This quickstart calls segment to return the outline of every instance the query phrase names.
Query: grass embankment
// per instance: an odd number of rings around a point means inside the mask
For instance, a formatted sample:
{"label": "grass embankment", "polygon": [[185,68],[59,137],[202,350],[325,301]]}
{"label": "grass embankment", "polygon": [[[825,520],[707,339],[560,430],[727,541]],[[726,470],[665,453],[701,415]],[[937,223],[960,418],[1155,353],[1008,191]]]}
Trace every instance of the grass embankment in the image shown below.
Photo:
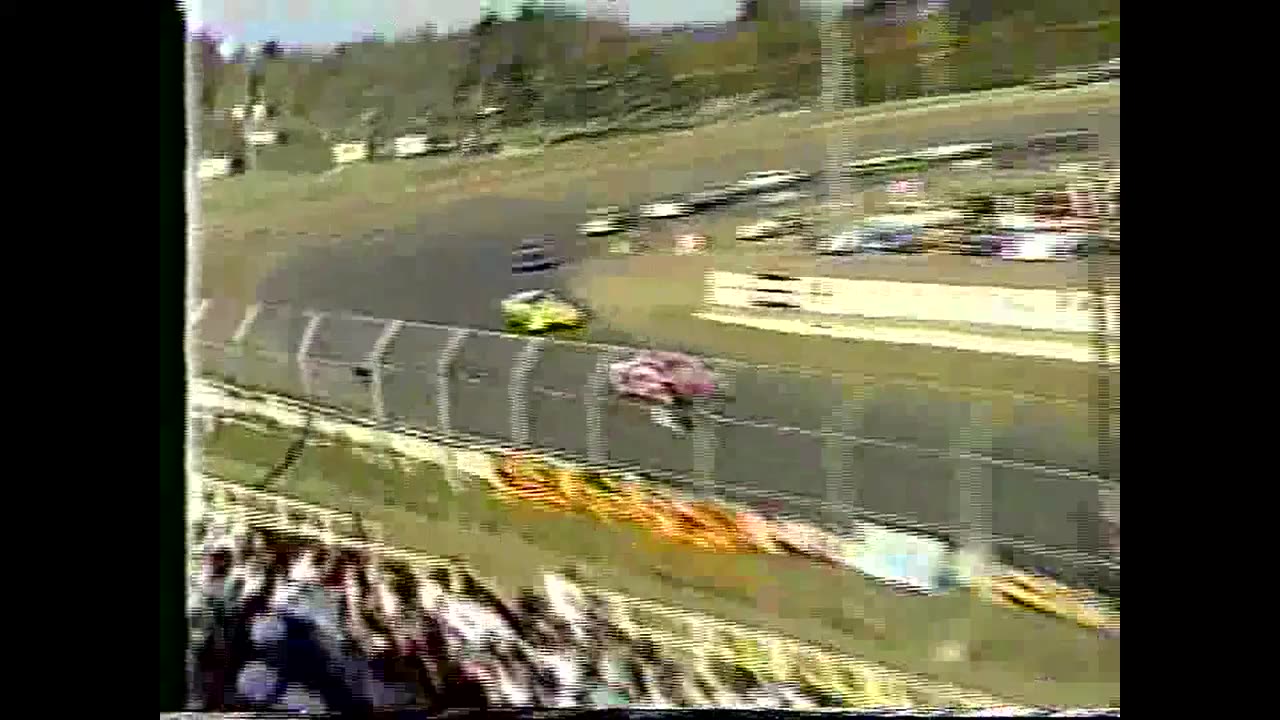
{"label": "grass embankment", "polygon": [[[381,526],[389,543],[434,554],[461,556],[506,588],[534,584],[539,570],[577,563],[594,582],[632,596],[643,597],[776,632],[887,665],[1028,704],[1073,706],[1117,706],[1119,702],[1119,644],[1054,618],[972,602],[963,594],[927,598],[902,596],[854,572],[821,567],[795,557],[713,555],[669,544],[630,526],[606,526],[589,519],[499,503],[476,484],[460,492],[451,491],[436,466],[408,463],[333,440],[313,438],[290,471],[277,481],[272,489],[311,502],[358,512]],[[251,425],[225,424],[207,442],[202,458],[209,473],[257,487],[297,438],[297,431],[266,425],[255,419]],[[956,637],[971,627],[975,656],[968,662],[946,662],[933,658],[939,645]]]}

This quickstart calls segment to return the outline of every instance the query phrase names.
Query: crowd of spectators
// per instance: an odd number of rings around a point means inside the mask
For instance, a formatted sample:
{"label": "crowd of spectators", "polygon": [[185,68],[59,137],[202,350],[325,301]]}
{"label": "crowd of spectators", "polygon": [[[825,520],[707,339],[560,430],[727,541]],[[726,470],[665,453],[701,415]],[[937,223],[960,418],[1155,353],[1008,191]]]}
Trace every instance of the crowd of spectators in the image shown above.
{"label": "crowd of spectators", "polygon": [[809,708],[838,706],[837,700],[808,685],[768,682],[743,667],[720,661],[695,661],[615,623],[604,600],[573,580],[572,572],[544,573],[542,588],[526,588],[505,599],[464,570],[438,567],[422,572],[363,551],[236,523],[224,517],[207,519],[199,534],[200,567],[190,588],[192,709],[215,711],[304,710],[350,713],[390,707],[421,707],[433,710],[511,706],[565,708],[592,707],[746,707]]}

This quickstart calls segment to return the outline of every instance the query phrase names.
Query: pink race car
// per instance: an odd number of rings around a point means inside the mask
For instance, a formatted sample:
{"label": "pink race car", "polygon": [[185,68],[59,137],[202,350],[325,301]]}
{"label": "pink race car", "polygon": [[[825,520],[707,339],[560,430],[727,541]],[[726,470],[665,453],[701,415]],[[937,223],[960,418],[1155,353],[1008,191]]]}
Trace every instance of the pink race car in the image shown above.
{"label": "pink race car", "polygon": [[632,358],[611,364],[609,368],[609,376],[611,387],[618,396],[666,405],[677,403],[682,404],[697,398],[708,398],[717,394],[718,386],[714,373],[700,360],[682,353],[658,351],[645,351]]}

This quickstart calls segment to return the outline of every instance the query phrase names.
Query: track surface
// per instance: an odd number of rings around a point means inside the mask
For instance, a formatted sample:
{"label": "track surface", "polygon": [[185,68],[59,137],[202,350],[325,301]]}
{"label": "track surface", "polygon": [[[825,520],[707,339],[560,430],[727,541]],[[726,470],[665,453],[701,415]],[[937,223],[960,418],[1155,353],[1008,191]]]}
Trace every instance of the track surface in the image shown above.
{"label": "track surface", "polygon": [[[554,203],[489,195],[457,203],[449,212],[422,219],[413,231],[357,238],[337,247],[292,258],[260,287],[260,300],[298,307],[482,328],[499,326],[498,299],[517,289],[560,284],[563,271],[513,277],[509,253],[520,238],[537,234],[556,238],[558,253],[570,263],[587,252],[573,231],[587,207],[584,198],[567,197]],[[828,380],[745,371],[736,378],[737,394],[718,430],[717,472],[722,492],[745,500],[773,496],[776,510],[821,520],[820,502],[830,496],[826,478],[817,473],[824,446],[818,433],[831,410],[832,389]],[[1047,478],[1037,470],[994,469],[994,533],[1050,547],[1095,554],[1098,545],[1096,485],[1088,478]],[[957,524],[953,465],[933,452],[872,446],[846,455],[860,505],[870,510],[936,525]],[[558,347],[545,351],[532,376],[532,442],[586,456],[585,386],[595,355]],[[518,342],[479,336],[467,342],[459,359],[452,420],[456,429],[487,436],[510,437],[508,380]],[[886,389],[865,401],[864,435],[942,450],[950,445],[966,409],[929,392]],[[859,153],[953,142],[1022,138],[1040,131],[1085,127],[1100,132],[1105,146],[1119,151],[1119,108],[1107,114],[1066,114],[998,119],[910,136],[879,134],[859,136]],[[408,326],[388,352],[388,363],[425,369],[392,373],[384,385],[389,414],[428,427],[438,420],[431,369],[447,334],[443,330]],[[692,443],[655,427],[641,409],[616,404],[608,409],[607,436],[610,456],[617,461],[682,473],[693,471]],[[775,165],[776,149],[727,151],[721,160],[677,171],[651,173],[636,167],[634,180],[619,187],[615,203],[630,204]],[[1082,470],[1094,469],[1097,460],[1078,444],[1054,442],[1058,433],[1044,408],[1027,405],[1009,429],[994,440],[993,455]],[[322,324],[312,354],[341,363],[359,361],[380,331],[377,324],[335,317]],[[304,321],[265,311],[253,334],[258,343],[286,352],[297,347]],[[1020,565],[1049,567],[1072,579],[1118,588],[1118,570],[1081,576],[1083,564],[1010,549],[1004,556]],[[313,390],[343,404],[367,407],[366,395],[345,367],[321,368]],[[239,366],[247,380],[298,392],[295,368],[255,364]],[[821,143],[799,142],[787,149],[788,167],[818,169],[826,150]],[[1079,285],[1079,269],[1064,264],[1037,269],[1037,284]],[[229,335],[234,308],[212,312],[204,336],[216,341]],[[755,418],[796,429],[785,434],[737,422]],[[901,279],[920,280],[919,258],[905,258]],[[992,267],[991,284],[1002,284],[1001,273],[1026,274],[1026,269]],[[877,262],[877,275],[894,278],[893,257]]]}

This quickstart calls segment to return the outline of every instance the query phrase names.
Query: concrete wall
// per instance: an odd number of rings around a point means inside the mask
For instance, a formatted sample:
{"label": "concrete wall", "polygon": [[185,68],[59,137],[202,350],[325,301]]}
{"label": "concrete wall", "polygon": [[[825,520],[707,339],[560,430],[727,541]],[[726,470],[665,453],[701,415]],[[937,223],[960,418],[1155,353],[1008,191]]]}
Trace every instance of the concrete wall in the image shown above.
{"label": "concrete wall", "polygon": [[[801,311],[821,314],[931,322],[987,325],[1030,330],[1085,334],[1092,333],[1094,326],[1088,293],[1080,290],[1011,288],[990,286],[967,286],[819,277],[800,277],[793,280],[762,279],[750,274],[711,271],[706,276],[706,298],[709,305],[734,308],[760,307],[763,301],[783,302]],[[1119,336],[1119,296],[1108,297],[1110,315],[1108,334]]]}

